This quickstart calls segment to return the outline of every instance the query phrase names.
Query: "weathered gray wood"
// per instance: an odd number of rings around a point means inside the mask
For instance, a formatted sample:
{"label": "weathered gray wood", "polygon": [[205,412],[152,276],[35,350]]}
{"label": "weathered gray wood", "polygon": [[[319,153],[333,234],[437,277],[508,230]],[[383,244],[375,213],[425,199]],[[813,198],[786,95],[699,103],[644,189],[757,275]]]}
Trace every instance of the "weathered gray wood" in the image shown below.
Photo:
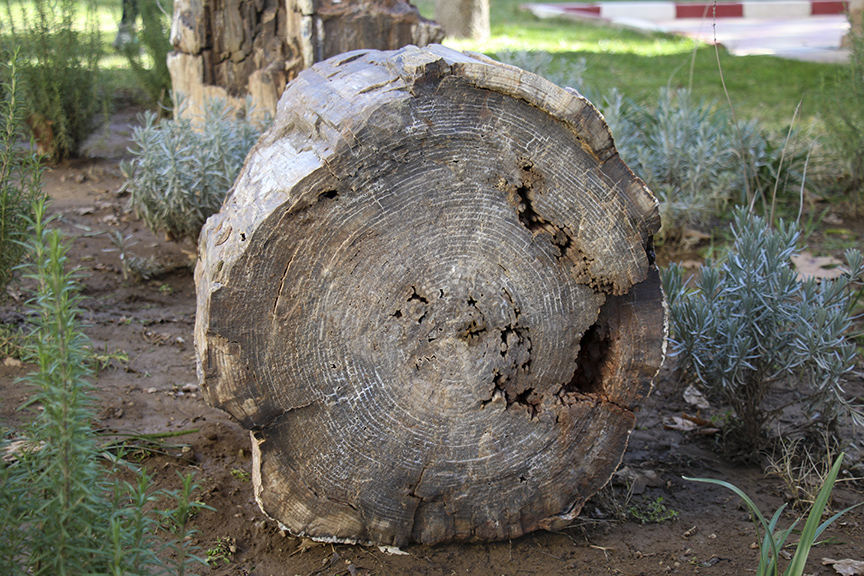
{"label": "weathered gray wood", "polygon": [[660,225],[656,199],[620,160],[603,119],[585,98],[517,68],[435,45],[392,52],[356,51],[317,64],[294,79],[280,101],[276,122],[255,147],[221,211],[207,222],[201,236],[197,269],[196,352],[204,397],[252,431],[255,494],[263,510],[297,533],[330,540],[395,544],[512,538],[537,529],[558,527],[574,518],[587,498],[605,484],[620,461],[638,409],[663,359],[666,313],[650,240]]}
{"label": "weathered gray wood", "polygon": [[184,0],[176,0],[170,38],[175,49],[168,59],[174,90],[185,94],[190,114],[199,114],[205,98],[219,97],[239,106],[247,95],[252,95],[260,112],[275,114],[277,102],[287,82],[313,63],[347,51],[363,48],[394,49],[410,44],[423,46],[443,39],[443,30],[435,23],[422,18],[417,10],[405,0]]}

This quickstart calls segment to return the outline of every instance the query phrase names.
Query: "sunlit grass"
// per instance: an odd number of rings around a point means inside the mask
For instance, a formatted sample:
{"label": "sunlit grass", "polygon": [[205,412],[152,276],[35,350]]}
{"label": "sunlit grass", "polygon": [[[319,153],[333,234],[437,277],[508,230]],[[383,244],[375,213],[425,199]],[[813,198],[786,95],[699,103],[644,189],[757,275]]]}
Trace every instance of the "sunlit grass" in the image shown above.
{"label": "sunlit grass", "polygon": [[723,49],[682,36],[659,33],[648,33],[617,27],[562,20],[540,20],[518,8],[511,0],[493,0],[492,37],[482,42],[448,39],[444,43],[456,49],[478,51],[494,56],[497,52],[520,50],[542,50],[555,55],[552,67],[565,70],[569,63],[585,58],[587,69],[583,75],[584,85],[576,87],[595,99],[615,88],[628,97],[639,99],[654,99],[661,87],[689,87],[696,96],[727,105],[721,74],[721,68],[730,100],[738,116],[759,119],[766,129],[781,131],[789,124],[799,103],[801,124],[820,130],[819,101],[834,90],[837,65],[788,60],[770,56],[733,56]]}
{"label": "sunlit grass", "polygon": [[[502,51],[541,50],[555,55],[554,69],[566,69],[568,64],[584,58],[588,66],[583,76],[586,85],[577,87],[598,96],[614,88],[631,98],[655,98],[659,89],[666,86],[691,88],[696,96],[725,103],[726,95],[723,89],[714,47],[683,36],[659,33],[648,33],[617,27],[554,19],[542,21],[520,7],[522,0],[491,0],[492,37],[483,42],[447,39],[444,44],[457,49],[479,51],[493,56]],[[792,61],[769,56],[734,57],[721,48],[719,52],[724,78],[736,113],[748,118],[758,118],[767,128],[780,130],[788,124],[798,103],[803,101],[800,113],[804,125],[818,125],[819,99],[833,94],[836,65]],[[128,61],[109,46],[116,34],[121,14],[121,0],[96,0],[99,25],[106,50],[100,67],[114,77],[129,70]],[[7,19],[6,5],[32,7],[34,0],[0,0],[0,22]],[[434,17],[434,0],[414,0],[425,17]]]}
{"label": "sunlit grass", "polygon": [[[85,30],[88,17],[94,17],[97,22],[103,50],[99,63],[100,84],[103,90],[112,95],[112,99],[118,99],[124,102],[145,102],[146,98],[143,93],[139,95],[138,81],[131,70],[128,58],[114,49],[112,45],[117,33],[122,14],[122,0],[95,0],[91,2],[85,1],[78,1],[75,28],[81,31]],[[20,33],[26,29],[25,18],[32,18],[35,10],[34,0],[0,0],[0,33],[7,35],[12,27]],[[142,57],[145,66],[151,65],[150,55],[143,52]],[[88,12],[88,8],[92,8],[94,12]]]}
{"label": "sunlit grass", "polygon": [[491,38],[481,43],[465,40],[449,39],[444,43],[457,49],[490,52],[506,50],[543,50],[551,53],[572,52],[583,52],[613,54],[633,54],[643,56],[657,56],[689,53],[697,44],[694,40],[680,36],[664,34],[646,34],[619,28],[571,23],[555,26],[535,26],[529,27],[513,25],[493,27]]}
{"label": "sunlit grass", "polygon": [[[75,29],[84,30],[87,19],[91,16],[95,18],[99,29],[103,34],[112,33],[116,34],[118,26],[122,13],[121,0],[100,0],[92,2],[79,1],[75,22]],[[34,19],[35,9],[34,0],[0,0],[0,22],[4,31],[9,24],[11,16],[11,25],[21,30],[23,22]],[[93,8],[92,15],[88,8]]]}

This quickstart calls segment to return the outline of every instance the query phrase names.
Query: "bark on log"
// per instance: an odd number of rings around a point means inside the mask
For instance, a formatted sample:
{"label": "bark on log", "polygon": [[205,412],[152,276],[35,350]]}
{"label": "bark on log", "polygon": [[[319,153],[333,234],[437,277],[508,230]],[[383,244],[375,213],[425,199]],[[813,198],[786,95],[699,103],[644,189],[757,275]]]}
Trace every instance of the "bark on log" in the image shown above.
{"label": "bark on log", "polygon": [[167,58],[173,89],[186,95],[189,114],[199,114],[205,98],[220,97],[241,108],[245,96],[252,96],[260,112],[275,114],[277,102],[287,82],[312,64],[343,52],[361,48],[394,49],[411,44],[423,46],[443,39],[443,30],[436,24],[423,18],[407,0],[175,0],[171,39],[175,51]]}
{"label": "bark on log", "polygon": [[301,73],[281,98],[275,123],[254,148],[221,211],[209,219],[200,238],[197,284],[196,349],[202,390],[208,402],[227,411],[252,433],[254,493],[262,509],[294,533],[327,540],[388,544],[507,539],[541,528],[558,528],[577,515],[586,499],[606,483],[621,459],[641,401],[647,395],[664,356],[665,306],[650,242],[660,223],[655,198],[620,160],[602,116],[574,90],[564,90],[535,75],[485,58],[434,45],[391,52],[358,51],[333,58]]}

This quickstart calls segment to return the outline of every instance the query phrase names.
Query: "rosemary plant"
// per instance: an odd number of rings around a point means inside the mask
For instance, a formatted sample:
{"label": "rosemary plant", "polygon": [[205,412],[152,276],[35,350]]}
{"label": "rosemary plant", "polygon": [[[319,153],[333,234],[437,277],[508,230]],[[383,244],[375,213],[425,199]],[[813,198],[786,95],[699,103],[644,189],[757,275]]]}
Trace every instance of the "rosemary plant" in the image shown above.
{"label": "rosemary plant", "polygon": [[9,42],[21,50],[22,62],[20,69],[26,104],[26,119],[41,150],[54,161],[77,155],[84,140],[95,131],[97,114],[102,111],[106,95],[99,89],[97,78],[99,64],[103,51],[95,0],[4,0],[4,6],[0,11],[0,22],[4,31],[3,43]]}
{"label": "rosemary plant", "polygon": [[135,76],[152,101],[161,105],[170,104],[171,80],[167,65],[167,57],[173,48],[169,39],[173,7],[173,0],[136,0],[141,17],[142,28],[135,36],[133,41],[122,46],[122,50],[128,61]]}
{"label": "rosemary plant", "polygon": [[3,97],[0,103],[0,301],[5,297],[7,288],[24,253],[23,242],[26,238],[28,222],[32,216],[31,204],[42,194],[41,178],[42,168],[39,156],[18,143],[23,136],[24,104],[21,99],[20,76],[19,72],[20,56],[16,50],[9,62],[0,64],[3,81],[0,87]]}
{"label": "rosemary plant", "polygon": [[[663,280],[670,306],[674,349],[678,355],[680,370],[709,393],[723,398],[733,410],[743,429],[743,441],[752,448],[759,448],[764,442],[766,428],[778,425],[780,415],[792,404],[799,405],[807,419],[801,429],[821,428],[824,432],[833,433],[837,419],[842,414],[850,415],[856,424],[864,425],[863,407],[848,401],[842,386],[856,365],[856,346],[845,337],[851,323],[852,290],[864,273],[864,258],[858,250],[847,250],[846,256],[849,273],[835,280],[809,278],[799,281],[789,259],[797,253],[800,236],[797,226],[780,221],[775,230],[764,220],[740,209],[736,212],[733,226],[734,244],[723,262],[706,261],[692,290],[683,281],[680,269],[676,264],[664,271]],[[793,400],[785,403],[778,400],[778,393],[784,389],[791,392]]]}
{"label": "rosemary plant", "polygon": [[131,205],[153,232],[165,232],[170,239],[179,240],[187,238],[196,240],[204,221],[218,210],[241,168],[247,154],[263,130],[264,123],[253,120],[253,108],[250,100],[238,114],[221,99],[210,99],[205,104],[202,118],[197,122],[182,112],[183,101],[176,103],[181,109],[177,120],[165,120],[159,123],[153,113],[145,114],[142,126],[135,129],[133,135],[135,160],[120,166],[127,180],[125,187],[131,194]]}
{"label": "rosemary plant", "polygon": [[[25,446],[11,462],[0,461],[0,573],[12,575],[59,576],[87,574],[138,575],[158,573],[183,574],[191,562],[205,562],[186,552],[178,565],[168,564],[151,550],[161,541],[156,531],[161,516],[148,511],[157,494],[148,494],[149,477],[131,468],[139,476],[135,485],[112,480],[111,473],[120,461],[104,461],[91,423],[94,418],[90,363],[91,352],[78,320],[80,299],[74,273],[67,270],[67,246],[58,230],[48,230],[44,199],[35,205],[34,236],[28,247],[35,265],[30,275],[39,288],[31,306],[37,314],[32,356],[38,367],[26,380],[37,389],[31,403],[40,403],[42,410],[23,436]],[[177,509],[165,513],[186,519],[169,533],[169,545],[188,552],[188,517],[203,504],[191,501],[192,479],[185,479],[182,493],[166,494],[177,502]]]}

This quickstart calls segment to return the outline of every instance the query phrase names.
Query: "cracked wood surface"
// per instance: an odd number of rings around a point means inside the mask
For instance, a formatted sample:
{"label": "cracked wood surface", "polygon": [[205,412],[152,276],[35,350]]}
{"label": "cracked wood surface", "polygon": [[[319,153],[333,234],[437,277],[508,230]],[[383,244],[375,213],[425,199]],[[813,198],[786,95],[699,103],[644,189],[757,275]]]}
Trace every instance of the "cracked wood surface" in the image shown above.
{"label": "cracked wood surface", "polygon": [[254,148],[221,211],[209,219],[201,236],[197,270],[196,352],[203,394],[210,403],[227,411],[252,433],[255,495],[263,510],[295,533],[326,540],[387,544],[514,538],[536,529],[561,527],[577,515],[586,499],[606,483],[622,457],[640,403],[648,393],[664,356],[665,306],[653,257],[652,236],[660,226],[656,199],[620,160],[602,116],[574,90],[564,90],[532,74],[482,57],[433,45],[390,52],[356,51],[327,60],[301,73],[281,98],[275,123]]}

